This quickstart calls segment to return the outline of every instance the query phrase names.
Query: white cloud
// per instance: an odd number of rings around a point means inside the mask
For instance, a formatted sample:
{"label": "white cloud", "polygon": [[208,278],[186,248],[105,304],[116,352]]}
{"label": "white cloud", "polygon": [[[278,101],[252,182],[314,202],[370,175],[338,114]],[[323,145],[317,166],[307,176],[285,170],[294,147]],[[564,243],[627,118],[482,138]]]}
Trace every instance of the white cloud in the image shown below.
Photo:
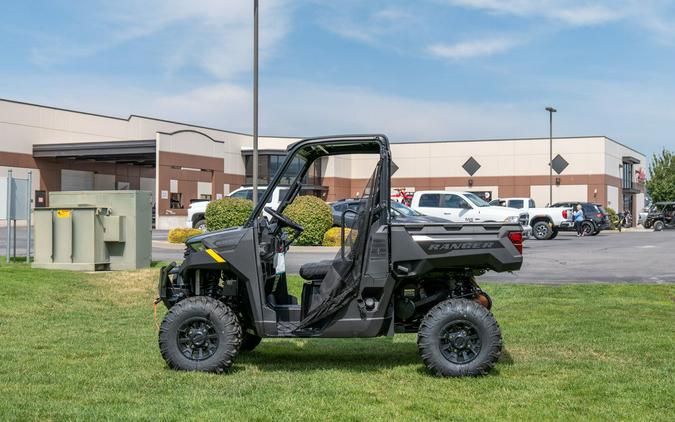
{"label": "white cloud", "polygon": [[606,5],[597,2],[581,1],[535,0],[445,0],[450,4],[471,8],[480,9],[499,14],[507,14],[525,17],[542,17],[556,19],[572,25],[591,25],[607,23],[623,17],[624,7],[615,1]]}
{"label": "white cloud", "polygon": [[454,60],[459,59],[465,59],[492,55],[505,52],[517,45],[517,41],[506,39],[492,38],[494,39],[486,39],[469,41],[465,41],[449,45],[443,44],[435,44],[428,47],[427,51],[431,54],[437,57]]}
{"label": "white cloud", "polygon": [[[164,43],[161,47],[165,63],[170,71],[174,71],[184,66],[194,65],[220,79],[232,78],[249,71],[252,65],[252,47],[253,13],[252,2],[245,0],[228,1],[214,0],[186,1],[182,0],[157,0],[140,2],[129,0],[121,0],[114,2],[105,2],[91,19],[97,22],[96,32],[76,39],[60,38],[57,34],[31,51],[33,62],[41,66],[48,66],[90,56],[153,35],[180,35],[178,44]],[[277,54],[290,28],[290,18],[293,8],[288,0],[266,0],[260,10],[260,47],[261,61]]]}

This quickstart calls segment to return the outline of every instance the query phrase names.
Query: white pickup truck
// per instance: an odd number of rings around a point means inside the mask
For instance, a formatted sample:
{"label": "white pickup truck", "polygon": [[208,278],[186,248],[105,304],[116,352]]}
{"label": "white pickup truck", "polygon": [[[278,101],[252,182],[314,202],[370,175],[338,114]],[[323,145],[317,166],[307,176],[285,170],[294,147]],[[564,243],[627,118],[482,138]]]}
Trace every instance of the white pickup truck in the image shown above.
{"label": "white pickup truck", "polygon": [[532,228],[532,232],[534,237],[539,240],[546,240],[555,238],[562,223],[569,225],[572,220],[572,209],[564,207],[550,208],[536,208],[535,201],[531,198],[499,198],[490,202],[490,204],[515,209],[522,211],[527,212],[529,216],[529,224]]}
{"label": "white pickup truck", "polygon": [[480,223],[487,222],[520,223],[524,230],[523,235],[529,237],[531,230],[528,213],[499,206],[492,206],[473,193],[455,191],[435,190],[433,191],[416,191],[411,201],[411,208],[424,214],[442,218],[459,223]]}
{"label": "white pickup truck", "polygon": [[[210,201],[204,200],[206,201],[197,201],[190,204],[188,208],[187,215],[186,226],[189,228],[196,228],[205,231],[206,227],[205,211]],[[284,187],[276,187],[272,195],[271,201],[265,205],[276,209],[284,195],[286,195],[288,188]],[[226,196],[231,197],[252,200],[253,192],[252,187],[240,187]],[[258,197],[261,198],[267,187],[258,187]]]}

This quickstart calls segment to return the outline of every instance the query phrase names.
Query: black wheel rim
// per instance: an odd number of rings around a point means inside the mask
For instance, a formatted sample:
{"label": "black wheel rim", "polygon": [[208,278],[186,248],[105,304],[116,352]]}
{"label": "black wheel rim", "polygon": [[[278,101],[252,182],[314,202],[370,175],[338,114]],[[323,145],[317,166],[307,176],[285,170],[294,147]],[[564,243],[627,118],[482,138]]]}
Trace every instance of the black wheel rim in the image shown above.
{"label": "black wheel rim", "polygon": [[177,337],[178,347],[182,354],[188,359],[198,361],[204,360],[214,355],[218,347],[219,339],[215,328],[212,323],[208,319],[201,317],[195,317],[187,320],[179,327]]}
{"label": "black wheel rim", "polygon": [[479,355],[482,344],[478,331],[474,325],[468,321],[454,321],[446,325],[440,332],[440,350],[444,357],[450,362],[454,364],[466,364],[474,360]]}

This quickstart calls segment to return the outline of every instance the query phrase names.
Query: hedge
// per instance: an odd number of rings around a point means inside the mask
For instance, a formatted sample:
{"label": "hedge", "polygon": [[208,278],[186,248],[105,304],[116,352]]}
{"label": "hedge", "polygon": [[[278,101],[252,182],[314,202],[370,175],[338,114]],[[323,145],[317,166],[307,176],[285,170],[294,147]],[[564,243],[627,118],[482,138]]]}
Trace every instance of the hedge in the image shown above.
{"label": "hedge", "polygon": [[610,221],[610,229],[612,230],[616,230],[618,229],[619,221],[619,217],[615,210],[614,209],[610,207],[606,207],[607,214]]}
{"label": "hedge", "polygon": [[225,228],[241,226],[249,217],[253,210],[253,201],[239,198],[226,197],[222,199],[213,201],[208,204],[205,214],[207,230],[210,231],[220,230]]}
{"label": "hedge", "polygon": [[175,228],[170,230],[169,230],[168,234],[167,239],[170,243],[183,243],[190,237],[197,235],[202,234],[201,230],[193,228]]}
{"label": "hedge", "polygon": [[[341,227],[333,227],[328,230],[324,235],[322,245],[325,246],[341,246]],[[347,238],[350,232],[350,228],[345,228],[345,238]]]}
{"label": "hedge", "polygon": [[326,231],[332,226],[333,220],[331,207],[325,202],[319,198],[314,196],[298,196],[294,200],[284,211],[284,215],[304,227],[304,231],[296,241],[296,245],[310,245],[314,246],[321,245]]}

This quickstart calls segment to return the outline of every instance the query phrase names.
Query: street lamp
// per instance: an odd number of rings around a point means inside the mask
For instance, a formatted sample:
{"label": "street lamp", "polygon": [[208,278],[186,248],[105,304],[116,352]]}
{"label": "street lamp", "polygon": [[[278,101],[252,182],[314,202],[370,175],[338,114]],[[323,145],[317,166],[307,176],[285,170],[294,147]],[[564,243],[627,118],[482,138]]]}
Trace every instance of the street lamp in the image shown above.
{"label": "street lamp", "polygon": [[252,190],[252,198],[254,207],[257,203],[258,197],[257,192],[258,194],[258,8],[258,0],[254,0],[254,25],[253,66],[253,144],[252,167],[252,177],[253,181]]}
{"label": "street lamp", "polygon": [[555,108],[547,106],[545,110],[549,112],[549,127],[550,131],[549,136],[549,206],[553,205],[552,196],[552,161],[553,157],[552,152],[553,154],[552,141],[552,119],[553,113],[558,112]]}

